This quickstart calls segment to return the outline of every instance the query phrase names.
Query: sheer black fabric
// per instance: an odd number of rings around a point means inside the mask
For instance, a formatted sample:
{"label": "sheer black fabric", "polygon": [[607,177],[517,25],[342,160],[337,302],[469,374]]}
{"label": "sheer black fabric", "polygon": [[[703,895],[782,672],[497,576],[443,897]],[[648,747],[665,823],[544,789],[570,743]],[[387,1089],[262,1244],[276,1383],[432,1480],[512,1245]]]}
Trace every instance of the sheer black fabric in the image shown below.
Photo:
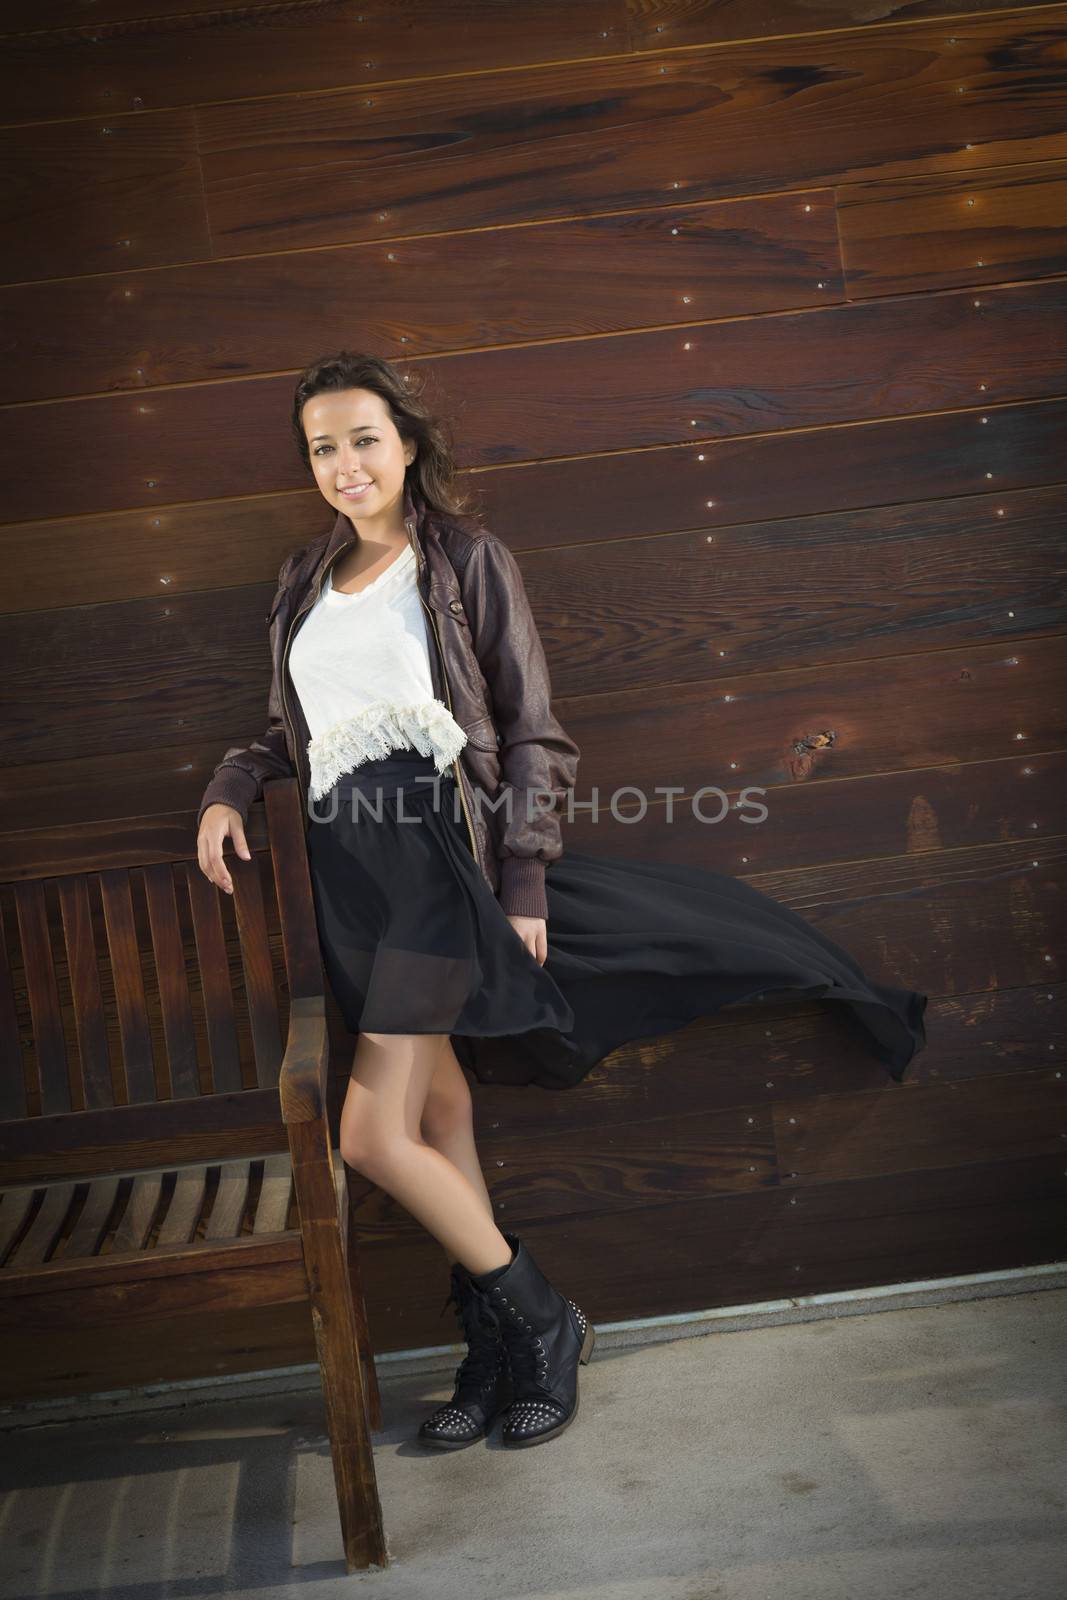
{"label": "sheer black fabric", "polygon": [[459,1061],[481,1081],[570,1088],[621,1043],[673,1031],[731,1004],[806,996],[837,1002],[853,1022],[858,1046],[876,1056],[897,1080],[925,1043],[926,994],[873,982],[847,952],[786,906],[736,878],[705,868],[609,857],[564,845],[563,857],[546,868],[548,958],[542,968],[518,937],[474,861],[451,773],[437,777],[431,757],[406,749],[347,773],[311,812],[308,847],[323,963],[343,1017],[352,1032],[449,1033]]}

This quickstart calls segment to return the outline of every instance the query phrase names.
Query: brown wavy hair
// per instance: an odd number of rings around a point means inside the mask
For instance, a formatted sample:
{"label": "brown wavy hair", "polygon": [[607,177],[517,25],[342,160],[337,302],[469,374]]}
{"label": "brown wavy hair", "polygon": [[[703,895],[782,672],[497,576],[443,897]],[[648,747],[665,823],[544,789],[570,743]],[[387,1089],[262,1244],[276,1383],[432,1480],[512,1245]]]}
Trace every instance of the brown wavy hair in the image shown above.
{"label": "brown wavy hair", "polygon": [[375,392],[385,401],[400,436],[416,444],[416,454],[405,474],[414,498],[420,498],[431,509],[455,517],[477,515],[473,494],[456,486],[458,473],[449,425],[424,402],[427,377],[421,370],[402,370],[384,358],[368,353],[343,350],[317,359],[299,377],[294,394],[291,421],[294,440],[305,467],[313,474],[309,447],[302,419],[305,403],[321,392],[360,388]]}

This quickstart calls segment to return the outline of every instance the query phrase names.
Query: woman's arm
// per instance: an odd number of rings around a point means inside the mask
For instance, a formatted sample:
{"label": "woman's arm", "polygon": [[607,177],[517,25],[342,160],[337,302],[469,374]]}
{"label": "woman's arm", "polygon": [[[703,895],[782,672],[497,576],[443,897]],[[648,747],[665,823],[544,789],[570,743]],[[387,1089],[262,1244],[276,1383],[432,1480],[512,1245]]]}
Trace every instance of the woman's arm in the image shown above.
{"label": "woman's arm", "polygon": [[234,807],[241,815],[242,823],[247,824],[249,808],[260,796],[263,784],[268,778],[292,776],[295,770],[288,754],[279,708],[275,707],[275,697],[272,687],[269,711],[270,723],[263,736],[254,740],[246,747],[232,747],[226,751],[203,795],[198,812],[197,826],[209,804],[223,803]]}
{"label": "woman's arm", "polygon": [[[480,535],[461,577],[464,610],[472,631],[472,642],[491,694],[494,724],[503,741],[500,750],[502,791],[510,789],[510,821],[506,802],[500,809],[506,822],[499,848],[501,860],[500,904],[507,913],[548,919],[544,881],[546,864],[562,856],[560,807],[576,780],[579,750],[552,713],[550,676],[543,647],[530,607],[520,568],[508,547],[494,534]],[[553,809],[545,809],[547,797],[539,805],[534,791],[553,796]]]}
{"label": "woman's arm", "polygon": [[[268,778],[294,776],[295,770],[286,745],[279,688],[272,671],[268,702],[268,727],[262,737],[252,741],[249,746],[227,749],[205,791],[200,804],[197,821],[198,828],[207,806],[217,803],[229,804],[240,813],[243,824],[247,824],[249,807],[261,794],[263,784]],[[285,559],[279,572],[278,587],[268,617],[271,626],[288,575],[303,552],[297,552]]]}

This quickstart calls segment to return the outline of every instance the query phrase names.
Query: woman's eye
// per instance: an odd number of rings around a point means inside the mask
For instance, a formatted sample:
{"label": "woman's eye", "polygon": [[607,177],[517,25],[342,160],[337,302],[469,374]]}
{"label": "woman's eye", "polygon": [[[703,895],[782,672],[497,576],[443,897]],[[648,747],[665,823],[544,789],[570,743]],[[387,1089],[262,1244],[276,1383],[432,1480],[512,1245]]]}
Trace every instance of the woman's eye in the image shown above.
{"label": "woman's eye", "polygon": [[[333,448],[323,444],[315,449],[314,453],[317,457],[322,454],[327,450]],[[358,441],[361,445],[365,443],[370,444],[377,442],[373,437],[366,436]]]}

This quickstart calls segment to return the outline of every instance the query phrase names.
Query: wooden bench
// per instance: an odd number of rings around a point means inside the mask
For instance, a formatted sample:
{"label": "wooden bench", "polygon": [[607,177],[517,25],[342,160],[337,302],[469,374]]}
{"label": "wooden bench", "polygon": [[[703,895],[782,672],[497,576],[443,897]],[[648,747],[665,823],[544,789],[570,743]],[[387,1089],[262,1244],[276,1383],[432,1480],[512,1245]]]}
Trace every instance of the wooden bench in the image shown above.
{"label": "wooden bench", "polygon": [[330,1136],[327,1011],[296,778],[270,781],[249,819],[250,862],[227,852],[233,898],[210,884],[189,852],[188,814],[128,820],[102,841],[71,838],[4,870],[1,906],[5,929],[0,995],[0,1392],[5,1403],[222,1372],[277,1367],[318,1353],[347,1571],[388,1564],[370,1435],[383,1422],[349,1206],[348,1173]]}

